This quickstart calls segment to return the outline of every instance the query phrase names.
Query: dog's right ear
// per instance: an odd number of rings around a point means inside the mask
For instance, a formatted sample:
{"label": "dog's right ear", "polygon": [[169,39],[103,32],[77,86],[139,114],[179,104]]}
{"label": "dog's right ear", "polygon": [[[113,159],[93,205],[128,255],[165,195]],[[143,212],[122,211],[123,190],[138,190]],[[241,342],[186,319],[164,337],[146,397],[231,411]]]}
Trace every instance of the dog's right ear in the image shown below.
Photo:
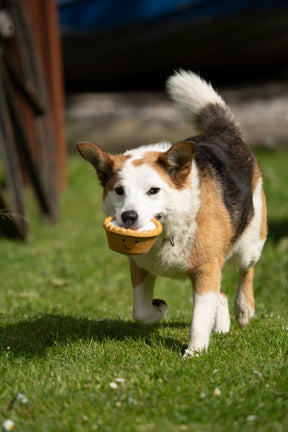
{"label": "dog's right ear", "polygon": [[80,142],[75,145],[78,151],[82,157],[93,165],[96,170],[99,179],[102,186],[104,187],[105,185],[113,175],[114,162],[112,156],[108,153],[105,152],[92,143],[86,142]]}

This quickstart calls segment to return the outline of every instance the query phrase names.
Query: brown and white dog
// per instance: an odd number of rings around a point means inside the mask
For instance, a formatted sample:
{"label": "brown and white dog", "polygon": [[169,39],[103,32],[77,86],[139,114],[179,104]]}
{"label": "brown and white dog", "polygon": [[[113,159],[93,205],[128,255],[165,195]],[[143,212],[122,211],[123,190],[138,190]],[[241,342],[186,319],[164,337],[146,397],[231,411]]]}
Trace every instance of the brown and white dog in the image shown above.
{"label": "brown and white dog", "polygon": [[166,314],[168,307],[165,301],[152,298],[156,276],[176,278],[190,278],[195,294],[189,344],[184,356],[189,356],[208,347],[211,331],[228,332],[230,327],[230,318],[227,298],[221,290],[221,270],[226,261],[232,258],[239,268],[239,281],[235,304],[236,318],[240,326],[244,326],[254,314],[254,302],[253,287],[254,265],[260,257],[266,238],[266,208],[261,172],[256,158],[241,139],[241,133],[232,113],[223,100],[208,83],[192,72],[179,71],[168,79],[167,86],[169,94],[185,117],[201,130],[200,134],[173,144],[163,142],[130,150],[121,155],[112,156],[90,143],[78,143],[77,148],[82,157],[94,166],[104,190],[103,199],[103,209],[107,215],[114,215],[121,226],[134,229],[142,227],[154,217],[159,218],[164,230],[148,253],[130,258],[131,275],[133,287],[133,316],[136,321],[149,324],[159,320]]}

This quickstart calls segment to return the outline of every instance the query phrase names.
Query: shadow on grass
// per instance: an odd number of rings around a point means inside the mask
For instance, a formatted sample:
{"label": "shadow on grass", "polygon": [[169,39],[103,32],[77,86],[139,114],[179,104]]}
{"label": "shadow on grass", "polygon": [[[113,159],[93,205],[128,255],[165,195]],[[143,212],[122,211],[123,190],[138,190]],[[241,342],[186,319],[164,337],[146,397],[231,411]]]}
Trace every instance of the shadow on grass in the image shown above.
{"label": "shadow on grass", "polygon": [[177,322],[158,324],[147,326],[140,325],[132,321],[114,320],[103,320],[95,321],[88,319],[57,315],[47,314],[31,320],[27,319],[16,323],[0,327],[0,355],[8,350],[16,357],[23,357],[30,358],[34,356],[44,356],[46,352],[47,348],[55,346],[55,344],[62,344],[79,340],[94,340],[101,343],[110,340],[140,339],[148,345],[155,343],[155,336],[159,338],[159,344],[166,346],[170,349],[179,351],[184,350],[184,346],[181,342],[174,338],[157,335],[156,330],[161,326],[174,328],[177,327],[187,327],[187,323],[181,322]]}

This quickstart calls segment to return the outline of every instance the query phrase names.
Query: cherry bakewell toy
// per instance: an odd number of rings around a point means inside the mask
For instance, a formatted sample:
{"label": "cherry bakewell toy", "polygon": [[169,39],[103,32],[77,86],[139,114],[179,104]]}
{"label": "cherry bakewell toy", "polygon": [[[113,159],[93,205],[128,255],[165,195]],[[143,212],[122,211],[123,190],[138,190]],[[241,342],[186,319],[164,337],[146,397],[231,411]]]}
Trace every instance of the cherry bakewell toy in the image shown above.
{"label": "cherry bakewell toy", "polygon": [[146,225],[140,229],[134,230],[120,227],[114,217],[109,216],[104,220],[103,225],[107,235],[108,243],[109,247],[113,250],[126,255],[138,255],[143,254],[149,251],[162,231],[162,225],[158,220],[154,218]]}

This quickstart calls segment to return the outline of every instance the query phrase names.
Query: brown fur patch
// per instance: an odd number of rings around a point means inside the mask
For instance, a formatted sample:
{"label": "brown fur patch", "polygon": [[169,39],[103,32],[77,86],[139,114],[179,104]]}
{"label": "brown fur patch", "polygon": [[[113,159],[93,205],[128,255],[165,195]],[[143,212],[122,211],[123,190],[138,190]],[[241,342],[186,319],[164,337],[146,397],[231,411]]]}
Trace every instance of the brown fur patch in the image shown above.
{"label": "brown fur patch", "polygon": [[133,160],[132,163],[135,167],[140,166],[146,163],[153,165],[157,162],[158,158],[164,153],[161,152],[153,151],[149,151],[142,154],[141,158]]}
{"label": "brown fur patch", "polygon": [[[261,199],[262,197],[262,215],[261,220],[260,235],[260,239],[263,240],[267,237],[267,214],[266,199],[264,191],[262,185]],[[256,187],[259,181],[262,177],[262,175],[260,167],[258,162],[255,158],[253,177],[252,182],[252,189],[254,194],[254,192]]]}
{"label": "brown fur patch", "polygon": [[266,239],[267,235],[267,212],[266,199],[263,188],[262,190],[262,196],[261,194],[262,200],[262,217],[260,231],[260,239],[262,240]]}
{"label": "brown fur patch", "polygon": [[195,143],[189,140],[185,140],[177,143],[171,146],[166,152],[162,153],[158,160],[158,164],[163,167],[168,174],[172,181],[176,186],[177,189],[183,189],[187,184],[187,180],[190,176],[192,164],[195,154]]}
{"label": "brown fur patch", "polygon": [[[262,215],[261,220],[260,235],[260,239],[262,240],[266,239],[267,235],[267,212],[266,199],[264,191],[262,186],[261,199],[262,197]],[[253,179],[252,183],[253,193],[255,189],[255,188],[262,176],[261,170],[259,164],[257,160],[255,160],[254,171]]]}
{"label": "brown fur patch", "polygon": [[114,187],[119,181],[119,173],[128,159],[132,156],[128,154],[126,155],[120,154],[118,155],[111,155],[111,156],[113,163],[113,168],[112,173],[108,181],[105,183],[103,191],[103,198],[106,198],[105,197],[109,191],[114,189]]}
{"label": "brown fur patch", "polygon": [[254,192],[257,185],[259,181],[262,177],[262,175],[260,167],[258,162],[256,158],[255,158],[253,171],[252,184],[252,191]]}
{"label": "brown fur patch", "polygon": [[162,164],[159,163],[159,159],[163,154],[163,152],[152,151],[148,151],[150,152],[143,153],[143,155],[138,159],[133,160],[132,163],[135,167],[141,166],[145,164],[149,164],[153,169],[155,169],[159,176],[171,187],[175,189],[184,189],[188,183],[189,176],[187,176],[185,180],[181,186],[180,186],[176,184],[172,181],[171,177],[165,168],[163,168]]}
{"label": "brown fur patch", "polygon": [[255,305],[254,294],[253,289],[254,269],[254,267],[250,267],[250,268],[245,271],[246,270],[240,270],[239,273],[239,285],[238,290],[242,292],[244,294],[248,304],[254,309]]}
{"label": "brown fur patch", "polygon": [[82,157],[92,164],[96,170],[99,179],[101,184],[104,188],[104,196],[105,194],[105,188],[107,192],[107,183],[110,183],[112,178],[118,173],[126,161],[128,159],[132,156],[128,154],[126,155],[120,154],[114,156],[102,150],[95,145],[89,142],[80,142],[76,144],[76,147]]}
{"label": "brown fur patch", "polygon": [[220,187],[208,176],[201,179],[201,205],[196,218],[197,228],[190,259],[190,271],[188,272],[192,278],[195,289],[198,295],[211,291],[218,291],[220,287],[220,273],[225,257],[232,247],[231,240],[234,235],[229,213],[223,202]]}
{"label": "brown fur patch", "polygon": [[209,292],[214,292],[216,293],[220,291],[221,275],[221,266],[217,261],[215,261],[205,265],[202,265],[200,269],[193,273],[192,277],[191,277],[193,285],[194,291],[197,295],[202,295]]}

